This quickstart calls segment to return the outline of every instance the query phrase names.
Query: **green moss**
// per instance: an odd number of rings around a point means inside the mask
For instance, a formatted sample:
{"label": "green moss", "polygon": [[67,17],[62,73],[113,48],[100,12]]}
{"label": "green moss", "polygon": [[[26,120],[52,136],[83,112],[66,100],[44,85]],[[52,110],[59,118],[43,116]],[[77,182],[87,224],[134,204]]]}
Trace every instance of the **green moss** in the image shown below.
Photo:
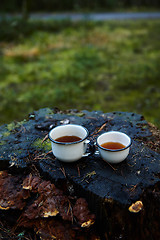
{"label": "green moss", "polygon": [[9,136],[10,135],[10,131],[6,131],[2,133],[2,135],[4,138]]}
{"label": "green moss", "polygon": [[82,117],[86,114],[82,112],[77,112],[79,113],[74,114],[79,117]]}
{"label": "green moss", "polygon": [[17,128],[23,125],[26,121],[26,119],[22,120],[24,121],[17,122],[13,122],[7,125],[7,127],[6,127],[9,132],[15,129],[16,128]]}
{"label": "green moss", "polygon": [[50,151],[51,149],[51,143],[49,139],[45,141],[42,143],[42,139],[38,138],[40,139],[38,139],[35,141],[34,142],[32,145],[34,147],[38,149],[39,151],[40,149],[46,152]]}
{"label": "green moss", "polygon": [[6,145],[6,142],[1,140],[0,142],[0,146],[4,145],[5,143]]}
{"label": "green moss", "polygon": [[16,124],[13,122],[9,124],[8,123],[7,128],[9,132],[13,130],[14,128],[15,130]]}

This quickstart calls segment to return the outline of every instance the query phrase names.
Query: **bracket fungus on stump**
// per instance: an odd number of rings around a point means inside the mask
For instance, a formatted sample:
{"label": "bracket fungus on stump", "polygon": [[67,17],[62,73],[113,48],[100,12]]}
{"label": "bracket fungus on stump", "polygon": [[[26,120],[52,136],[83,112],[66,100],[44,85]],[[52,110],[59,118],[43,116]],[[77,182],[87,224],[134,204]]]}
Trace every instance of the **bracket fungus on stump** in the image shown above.
{"label": "bracket fungus on stump", "polygon": [[[86,200],[82,198],[73,201],[69,196],[64,195],[63,191],[56,188],[54,184],[49,181],[43,180],[40,178],[31,174],[22,180],[22,177],[13,176],[7,173],[7,171],[0,171],[0,190],[1,194],[0,199],[0,210],[18,209],[22,211],[20,216],[17,220],[17,227],[24,226],[22,227],[33,228],[39,236],[43,239],[52,239],[54,235],[55,239],[76,239],[76,231],[80,231],[80,227],[90,227],[95,221],[95,215],[90,213]],[[52,219],[48,217],[56,217],[58,214],[58,218]],[[84,233],[81,233],[82,238],[83,237]],[[74,229],[76,226],[76,230]]]}

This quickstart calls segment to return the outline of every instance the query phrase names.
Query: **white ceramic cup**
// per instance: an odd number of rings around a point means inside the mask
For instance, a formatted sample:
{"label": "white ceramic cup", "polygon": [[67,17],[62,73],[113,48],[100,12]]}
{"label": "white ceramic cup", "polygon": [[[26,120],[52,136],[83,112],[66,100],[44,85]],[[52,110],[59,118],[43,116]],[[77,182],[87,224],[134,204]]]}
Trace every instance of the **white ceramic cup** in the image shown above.
{"label": "white ceramic cup", "polygon": [[[99,152],[101,156],[106,162],[113,163],[117,163],[121,162],[126,159],[127,155],[128,156],[131,144],[131,138],[127,135],[124,133],[117,131],[111,131],[101,134],[97,139],[97,144]],[[101,146],[103,144],[107,142],[118,142],[124,145],[125,147],[126,148],[118,149],[107,149]]]}
{"label": "white ceramic cup", "polygon": [[[85,128],[79,125],[73,124],[66,124],[68,125],[64,125],[58,126],[52,129],[49,133],[49,139],[51,140],[52,150],[53,153],[56,158],[64,162],[73,162],[78,160],[89,155],[91,153],[86,153],[87,145],[90,142],[87,138],[89,134],[88,130]],[[56,139],[64,136],[76,136],[81,138],[81,140],[74,142],[59,142],[54,139]]]}

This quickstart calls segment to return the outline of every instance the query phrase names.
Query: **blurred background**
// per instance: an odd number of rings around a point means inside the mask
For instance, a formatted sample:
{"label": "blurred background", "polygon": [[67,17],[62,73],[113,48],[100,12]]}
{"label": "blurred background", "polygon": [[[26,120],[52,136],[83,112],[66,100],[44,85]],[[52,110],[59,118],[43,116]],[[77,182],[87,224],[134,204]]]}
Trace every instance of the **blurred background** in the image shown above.
{"label": "blurred background", "polygon": [[118,111],[125,111],[139,113],[143,115],[148,120],[160,128],[160,19],[138,19],[98,21],[90,20],[86,17],[79,21],[67,19],[54,20],[49,18],[46,20],[32,18],[32,13],[64,13],[68,12],[77,14],[82,13],[88,14],[97,12],[101,13],[108,12],[122,13],[145,12],[160,12],[160,0],[88,0],[84,1],[80,0],[37,0],[33,1],[29,0],[1,0],[0,15],[0,124],[8,123],[14,120],[21,121],[31,112],[40,108],[48,107],[52,108],[57,107],[63,110],[69,109],[88,110],[101,110],[105,112]]}

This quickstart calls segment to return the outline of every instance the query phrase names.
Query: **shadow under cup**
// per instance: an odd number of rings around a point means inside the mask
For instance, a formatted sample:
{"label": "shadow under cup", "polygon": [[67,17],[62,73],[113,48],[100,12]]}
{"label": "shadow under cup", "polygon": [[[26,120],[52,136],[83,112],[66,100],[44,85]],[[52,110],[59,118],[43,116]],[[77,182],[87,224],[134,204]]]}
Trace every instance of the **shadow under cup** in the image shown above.
{"label": "shadow under cup", "polygon": [[[88,130],[85,128],[79,125],[73,124],[66,124],[68,125],[63,125],[56,127],[49,132],[49,139],[51,140],[52,150],[55,157],[64,162],[73,162],[78,160],[82,158],[86,151],[88,141],[87,138],[89,134]],[[76,136],[80,138],[80,140],[79,141],[71,142],[59,142],[55,140],[58,138],[62,137],[64,136]]]}

